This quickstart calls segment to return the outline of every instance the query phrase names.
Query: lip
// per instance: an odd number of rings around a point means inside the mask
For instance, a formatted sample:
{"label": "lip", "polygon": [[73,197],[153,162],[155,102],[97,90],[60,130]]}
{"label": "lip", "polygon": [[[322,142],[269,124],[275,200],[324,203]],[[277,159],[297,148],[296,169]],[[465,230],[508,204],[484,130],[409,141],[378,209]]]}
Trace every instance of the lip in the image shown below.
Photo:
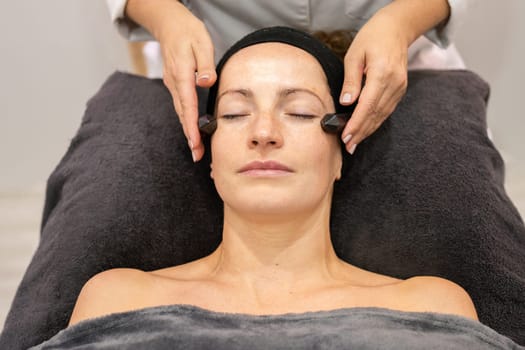
{"label": "lip", "polygon": [[285,165],[276,161],[269,160],[267,161],[253,161],[247,164],[241,168],[238,172],[244,175],[255,176],[280,176],[289,174],[293,172],[293,170]]}

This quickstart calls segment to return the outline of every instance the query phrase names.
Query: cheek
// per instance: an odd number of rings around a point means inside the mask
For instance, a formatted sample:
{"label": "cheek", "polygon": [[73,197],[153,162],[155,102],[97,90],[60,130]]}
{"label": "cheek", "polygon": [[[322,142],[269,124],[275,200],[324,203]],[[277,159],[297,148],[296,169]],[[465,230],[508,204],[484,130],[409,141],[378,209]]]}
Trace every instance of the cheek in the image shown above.
{"label": "cheek", "polygon": [[342,176],[343,162],[343,157],[341,149],[341,147],[339,144],[340,140],[337,140],[337,148],[334,152],[334,164],[335,180],[340,180]]}
{"label": "cheek", "polygon": [[227,135],[223,132],[216,131],[212,137],[210,144],[211,146],[211,161],[210,165],[211,171],[210,175],[212,179],[217,180],[215,179],[220,178],[221,170],[230,166],[229,161],[234,157],[236,152],[239,148],[239,146],[234,144],[236,139]]}
{"label": "cheek", "polygon": [[340,178],[340,173],[342,158],[339,144],[339,140],[335,136],[326,134],[322,130],[318,133],[313,134],[308,137],[302,136],[301,139],[302,148],[301,152],[305,152],[309,164],[308,168],[313,170],[316,175],[326,179],[327,181],[332,182]]}

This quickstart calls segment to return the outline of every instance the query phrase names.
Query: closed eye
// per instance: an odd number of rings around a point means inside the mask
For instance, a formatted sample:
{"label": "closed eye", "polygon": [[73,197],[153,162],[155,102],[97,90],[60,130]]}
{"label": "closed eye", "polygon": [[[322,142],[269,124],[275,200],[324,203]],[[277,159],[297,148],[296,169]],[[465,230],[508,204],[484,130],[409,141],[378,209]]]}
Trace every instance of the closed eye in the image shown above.
{"label": "closed eye", "polygon": [[246,116],[249,114],[225,114],[220,117],[223,119],[234,119]]}
{"label": "closed eye", "polygon": [[288,115],[299,118],[304,119],[313,119],[317,117],[316,115],[310,114],[304,114],[292,113],[288,113]]}

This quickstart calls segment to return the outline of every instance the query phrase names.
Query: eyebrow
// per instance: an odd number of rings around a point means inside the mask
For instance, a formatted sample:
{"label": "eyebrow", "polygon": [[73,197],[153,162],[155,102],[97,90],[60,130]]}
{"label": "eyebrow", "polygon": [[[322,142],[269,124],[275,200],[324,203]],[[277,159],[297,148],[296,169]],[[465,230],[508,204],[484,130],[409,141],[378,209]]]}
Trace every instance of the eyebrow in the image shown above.
{"label": "eyebrow", "polygon": [[[281,99],[287,97],[292,94],[297,93],[306,93],[314,97],[321,103],[324,108],[326,108],[325,104],[322,100],[317,94],[310,90],[305,88],[284,88],[279,91],[278,95]],[[221,93],[217,98],[217,104],[221,97],[227,94],[240,94],[246,98],[253,98],[254,92],[250,89],[246,89],[240,88],[242,89],[229,89]]]}

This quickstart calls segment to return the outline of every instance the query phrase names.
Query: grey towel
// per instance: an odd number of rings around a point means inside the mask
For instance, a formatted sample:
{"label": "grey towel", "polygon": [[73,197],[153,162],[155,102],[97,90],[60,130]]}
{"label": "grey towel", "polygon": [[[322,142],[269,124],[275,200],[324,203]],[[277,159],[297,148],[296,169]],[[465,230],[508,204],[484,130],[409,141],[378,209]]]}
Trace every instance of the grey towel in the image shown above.
{"label": "grey towel", "polygon": [[499,349],[524,349],[512,341],[478,322],[457,316],[432,313],[410,313],[378,308],[353,308],[315,312],[269,316],[219,313],[188,305],[174,305],[150,308],[137,311],[115,314],[82,322],[61,332],[52,339],[32,349],[34,350],[55,349],[183,349],[187,350],[196,349],[232,350],[239,349],[377,349],[474,349],[478,350]]}

